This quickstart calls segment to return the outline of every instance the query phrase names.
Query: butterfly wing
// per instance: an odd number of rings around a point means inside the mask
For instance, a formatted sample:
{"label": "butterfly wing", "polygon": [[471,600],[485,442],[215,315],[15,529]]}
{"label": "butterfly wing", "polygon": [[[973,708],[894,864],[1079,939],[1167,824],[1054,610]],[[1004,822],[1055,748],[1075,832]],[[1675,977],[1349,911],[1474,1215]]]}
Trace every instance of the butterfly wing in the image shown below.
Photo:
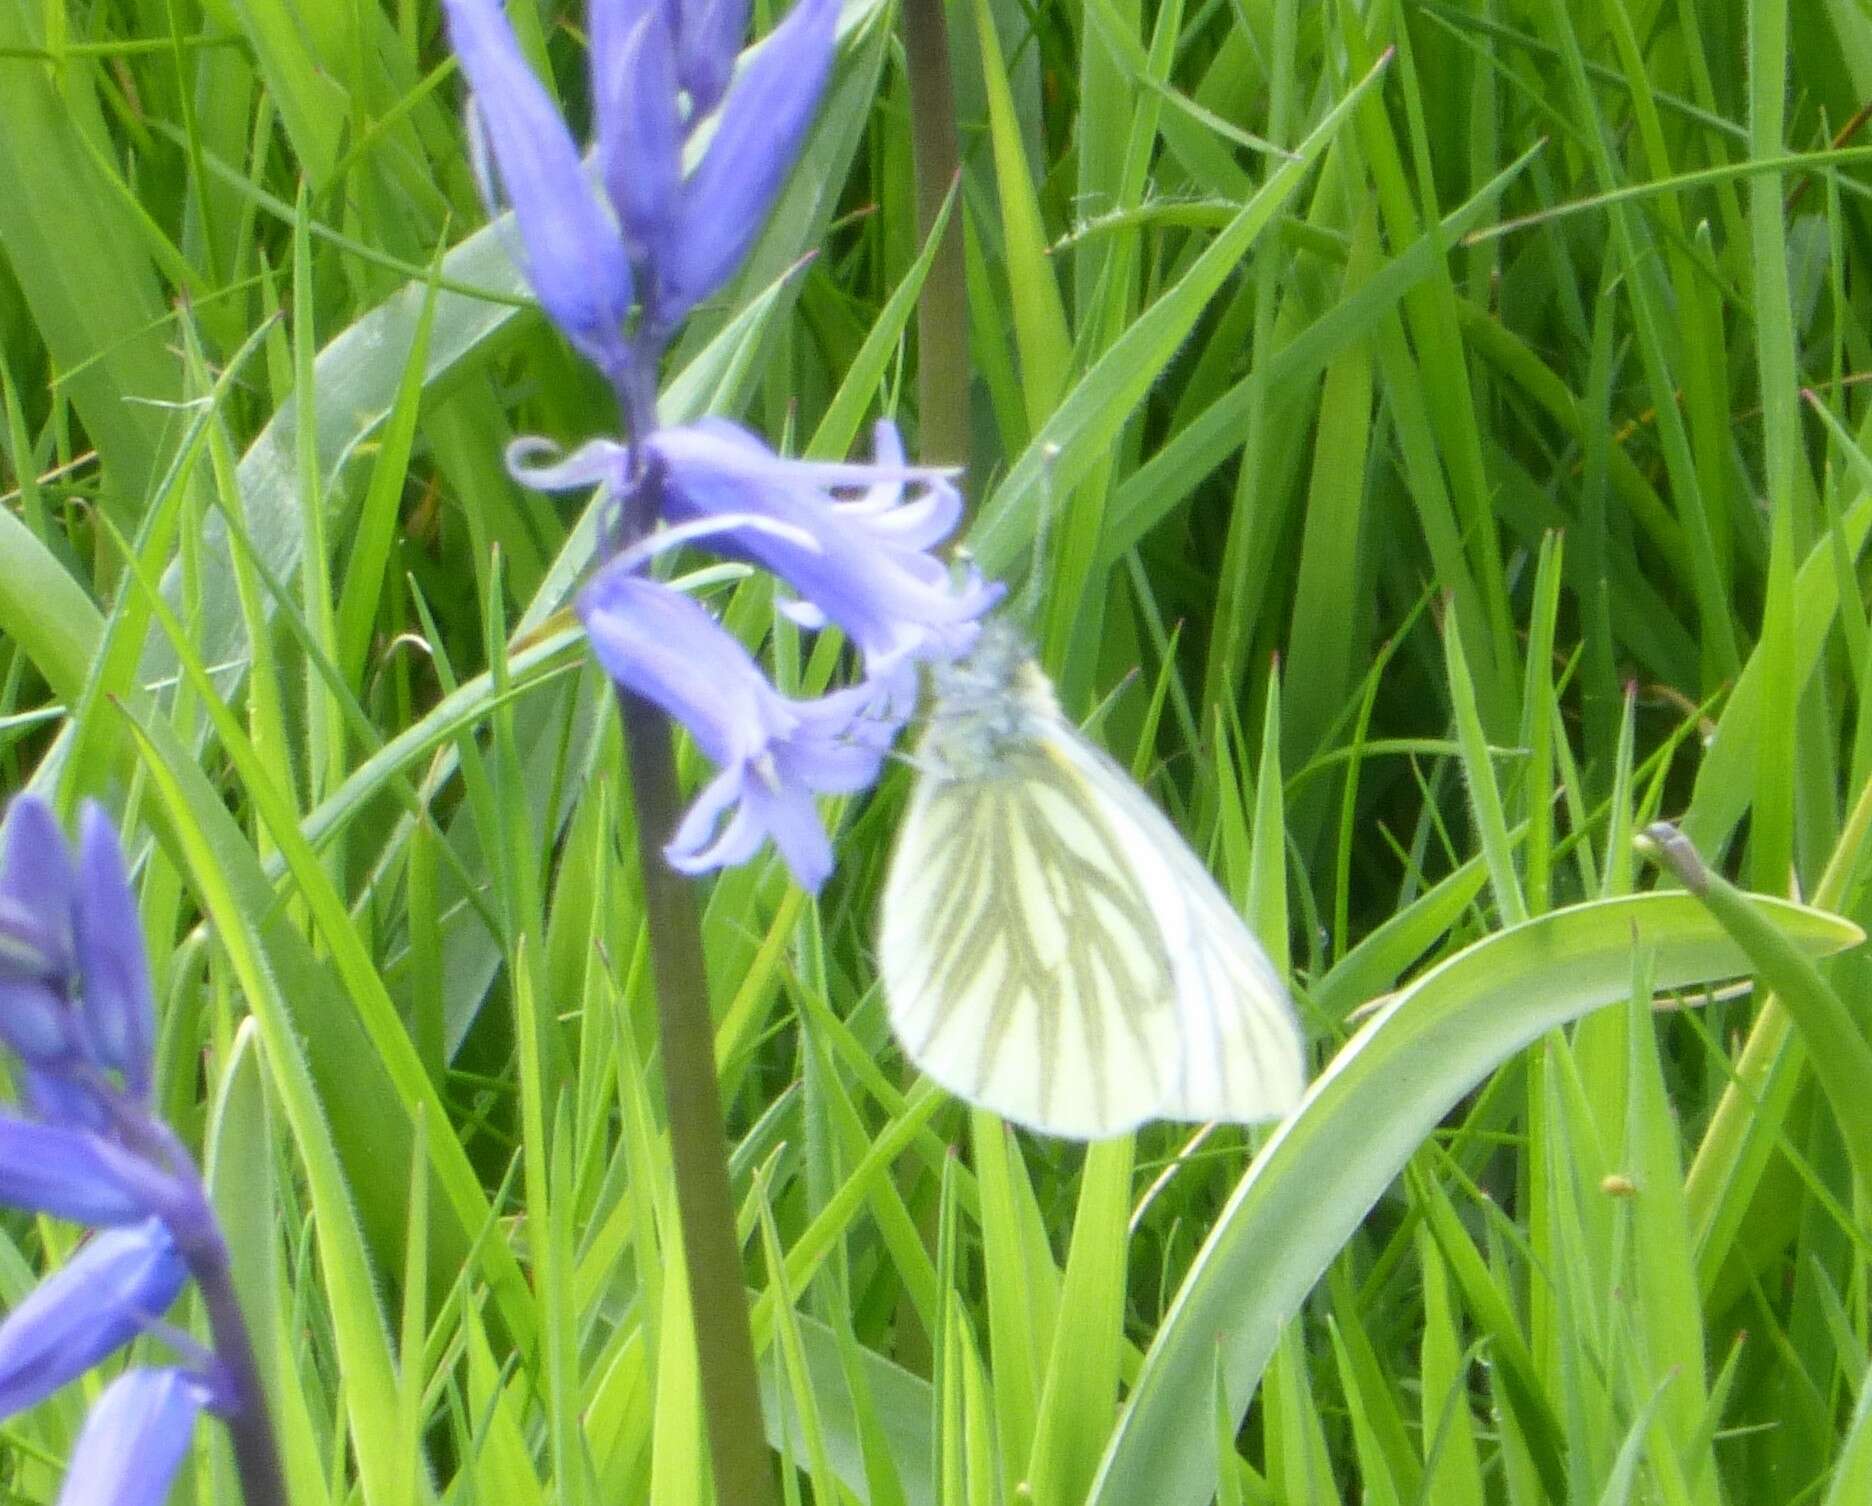
{"label": "butterfly wing", "polygon": [[1151,1118],[1256,1120],[1282,1113],[1304,1085],[1300,1040],[1283,987],[1257,943],[1169,822],[1120,769],[1060,718],[1043,735],[1017,744],[977,777],[920,779],[903,824],[885,893],[880,951],[887,1004],[894,1027],[914,1062],[944,1087],[1028,1126],[1079,1139],[1115,1134]]}

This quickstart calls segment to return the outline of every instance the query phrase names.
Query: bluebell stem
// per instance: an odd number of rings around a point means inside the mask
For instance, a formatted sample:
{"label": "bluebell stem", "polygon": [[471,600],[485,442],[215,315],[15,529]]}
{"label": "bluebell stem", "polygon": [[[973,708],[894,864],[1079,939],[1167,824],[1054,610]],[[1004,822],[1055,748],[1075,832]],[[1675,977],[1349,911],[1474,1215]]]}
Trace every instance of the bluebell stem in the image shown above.
{"label": "bluebell stem", "polygon": [[[961,465],[968,459],[971,431],[966,262],[962,212],[950,213],[918,300],[917,317],[918,412],[922,455],[926,461]],[[904,0],[898,7],[909,96],[910,139],[917,212],[916,230],[919,242],[927,242],[960,175],[960,143],[944,0]]]}
{"label": "bluebell stem", "polygon": [[194,1419],[205,1408],[229,1426],[247,1506],[285,1506],[283,1479],[252,1347],[232,1291],[228,1252],[190,1155],[150,1105],[154,1009],[138,914],[115,831],[101,807],[85,804],[75,864],[47,804],[26,794],[11,803],[0,871],[0,1039],[21,1061],[31,1117],[0,1116],[0,1202],[103,1229],[0,1322],[0,1418],[35,1404],[159,1323],[191,1276],[208,1312],[213,1350],[188,1353],[182,1368],[128,1371],[106,1390],[80,1436],[60,1499],[64,1506],[159,1506],[185,1453]]}

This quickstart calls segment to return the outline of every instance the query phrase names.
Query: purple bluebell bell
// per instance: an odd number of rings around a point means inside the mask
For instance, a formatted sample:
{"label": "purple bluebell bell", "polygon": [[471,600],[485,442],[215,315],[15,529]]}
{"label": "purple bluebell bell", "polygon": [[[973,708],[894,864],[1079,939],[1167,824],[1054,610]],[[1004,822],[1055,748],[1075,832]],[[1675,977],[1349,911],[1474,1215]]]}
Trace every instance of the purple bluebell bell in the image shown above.
{"label": "purple bluebell bell", "polygon": [[91,1131],[0,1114],[0,1204],[96,1227],[106,1227],[137,1221],[150,1213],[144,1178],[137,1164],[110,1141]]}
{"label": "purple bluebell bell", "polygon": [[672,328],[689,309],[719,289],[744,260],[798,154],[830,73],[840,0],[801,0],[752,56],[727,94],[701,161],[683,184],[666,259],[659,263],[650,316],[658,328]]}
{"label": "purple bluebell bell", "polygon": [[[747,21],[746,0],[596,0],[591,9],[591,58],[598,164],[611,208],[603,208],[586,178],[572,136],[522,52],[497,0],[445,0],[451,39],[474,92],[474,107],[519,229],[529,279],[548,314],[613,381],[624,381],[629,363],[654,355],[685,313],[720,288],[740,265],[798,153],[831,69],[840,0],[800,0],[734,79],[734,65]],[[683,178],[684,143],[710,117],[715,121],[695,171]],[[623,330],[634,294],[643,301],[643,350],[634,352]]]}
{"label": "purple bluebell bell", "polygon": [[663,465],[663,514],[675,521],[733,514],[763,516],[811,538],[814,547],[802,547],[783,533],[742,529],[729,533],[715,546],[720,552],[759,564],[788,582],[805,606],[792,614],[805,626],[833,622],[860,648],[868,675],[882,679],[910,662],[954,658],[972,646],[980,614],[998,598],[999,588],[956,572],[930,550],[953,531],[963,512],[951,471],[906,465],[895,425],[879,423],[872,463],[822,463],[780,459],[752,433],[724,420],[713,419],[656,432],[646,446]]}
{"label": "purple bluebell bell", "polygon": [[194,1374],[175,1368],[130,1370],[116,1378],[95,1403],[74,1448],[58,1506],[162,1506],[189,1447],[194,1425],[209,1397],[209,1388]]}
{"label": "purple bluebell bell", "polygon": [[542,84],[526,62],[498,0],[446,0],[451,43],[471,85],[476,112],[524,247],[524,269],[546,312],[583,354],[616,380],[630,357],[623,330],[633,302],[633,285],[624,246],[616,224],[591,187],[571,135]]}
{"label": "purple bluebell bell", "polygon": [[81,1005],[88,1046],[103,1065],[120,1073],[131,1096],[140,1101],[148,1097],[154,1036],[154,1009],[148,964],[141,940],[141,924],[115,828],[101,806],[88,802],[81,812],[77,896],[73,920],[76,961],[83,984]]}
{"label": "purple bluebell bell", "polygon": [[[895,426],[885,421],[875,427],[876,458],[870,463],[811,462],[779,458],[754,434],[723,419],[705,419],[695,424],[655,430],[644,443],[645,462],[657,482],[662,515],[677,523],[734,517],[769,519],[780,528],[727,528],[709,542],[717,552],[765,567],[786,581],[801,598],[788,612],[805,627],[835,623],[862,652],[867,676],[879,681],[909,662],[955,658],[972,646],[978,617],[999,598],[1000,588],[971,575],[961,577],[930,551],[959,523],[963,507],[951,471],[907,465]],[[629,446],[594,440],[562,459],[546,460],[551,446],[523,439],[509,449],[508,466],[518,479],[543,490],[604,486],[628,508],[632,500],[634,458]]]}
{"label": "purple bluebell bell", "polygon": [[26,1102],[36,1117],[45,1122],[64,1124],[100,1134],[108,1134],[111,1130],[109,1105],[98,1092],[91,1074],[102,1065],[78,1054],[54,1067],[28,1066],[22,1071],[22,1086]]}
{"label": "purple bluebell bell", "polygon": [[23,794],[9,807],[0,894],[0,1038],[19,1058],[30,1118],[0,1115],[0,1203],[103,1229],[0,1321],[0,1418],[35,1404],[154,1327],[192,1276],[205,1297],[215,1348],[190,1352],[186,1371],[129,1371],[110,1387],[86,1424],[61,1501],[159,1503],[187,1445],[194,1416],[207,1405],[233,1429],[247,1506],[285,1506],[278,1461],[251,1348],[230,1283],[228,1252],[188,1151],[150,1108],[154,1006],[138,911],[115,830],[100,807],[83,807],[76,865],[47,804]]}
{"label": "purple bluebell bell", "polygon": [[39,1285],[0,1325],[0,1418],[32,1406],[100,1362],[162,1317],[187,1280],[187,1269],[167,1228],[151,1217],[139,1223],[97,1234],[64,1266]]}
{"label": "purple bluebell bell", "polygon": [[0,933],[12,944],[0,950],[0,1038],[23,1061],[28,1095],[49,1119],[102,1124],[102,1103],[87,1074],[116,1072],[134,1099],[147,1097],[154,1026],[153,1004],[138,915],[113,827],[101,808],[88,801],[82,813],[79,861],[74,866],[48,805],[34,798],[21,798],[9,810],[4,866],[0,868]]}
{"label": "purple bluebell bell", "polygon": [[673,868],[692,873],[744,862],[770,837],[802,886],[816,892],[832,869],[832,852],[813,800],[816,795],[859,792],[874,782],[896,727],[875,715],[873,699],[862,689],[847,689],[810,701],[793,700],[776,692],[744,648],[693,599],[623,568],[603,570],[582,593],[577,606],[598,660],[615,681],[658,705],[683,724],[719,772],[700,792],[665,851]]}
{"label": "purple bluebell bell", "polygon": [[678,81],[691,100],[692,120],[711,114],[727,93],[737,55],[747,29],[749,9],[748,0],[662,0],[675,34]]}
{"label": "purple bluebell bell", "polygon": [[36,799],[15,802],[7,824],[4,860],[0,864],[0,932],[8,944],[0,956],[0,1039],[29,1067],[57,1068],[73,1056],[76,1044],[68,996],[74,964],[71,914],[78,881],[62,835],[48,806]]}
{"label": "purple bluebell bell", "polygon": [[[684,131],[679,104],[672,7],[657,0],[637,4],[600,0],[590,8],[590,36],[598,158],[606,190],[617,213],[631,259],[648,281],[672,253],[671,240],[681,194]],[[738,38],[730,45],[730,67]]]}

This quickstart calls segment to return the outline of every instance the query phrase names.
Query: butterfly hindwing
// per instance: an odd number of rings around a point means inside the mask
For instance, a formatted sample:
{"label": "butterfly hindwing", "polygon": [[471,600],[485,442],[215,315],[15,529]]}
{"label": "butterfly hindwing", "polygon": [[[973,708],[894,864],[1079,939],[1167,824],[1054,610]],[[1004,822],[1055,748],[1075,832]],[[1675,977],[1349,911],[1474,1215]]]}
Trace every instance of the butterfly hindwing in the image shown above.
{"label": "butterfly hindwing", "polygon": [[1017,1121],[1057,1134],[1088,1138],[1117,1133],[1152,1117],[1258,1119],[1282,1112],[1299,1095],[1302,1073],[1298,1038],[1282,986],[1260,948],[1168,821],[1117,766],[1057,715],[971,777],[922,777],[906,814],[886,891],[880,950],[891,1021],[914,1061],[942,1085]]}
{"label": "butterfly hindwing", "polygon": [[1066,724],[1070,737],[1058,746],[1081,766],[1100,806],[1122,812],[1127,853],[1140,889],[1149,897],[1160,937],[1173,964],[1178,1070],[1153,1113],[1161,1118],[1253,1121],[1278,1116],[1299,1099],[1306,1077],[1300,1037],[1286,990],[1258,941],[1169,820],[1113,761]]}

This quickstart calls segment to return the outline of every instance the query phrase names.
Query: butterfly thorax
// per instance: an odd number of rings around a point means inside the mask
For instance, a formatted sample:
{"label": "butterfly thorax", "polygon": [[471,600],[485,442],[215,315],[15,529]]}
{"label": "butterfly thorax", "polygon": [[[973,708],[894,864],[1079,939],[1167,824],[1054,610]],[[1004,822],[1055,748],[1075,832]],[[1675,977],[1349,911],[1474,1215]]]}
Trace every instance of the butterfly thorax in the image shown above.
{"label": "butterfly thorax", "polygon": [[1021,754],[1029,755],[1060,714],[1053,690],[1017,628],[996,619],[984,625],[972,651],[960,660],[936,666],[932,674],[933,704],[917,758],[929,774],[944,780],[976,780],[1017,772]]}

